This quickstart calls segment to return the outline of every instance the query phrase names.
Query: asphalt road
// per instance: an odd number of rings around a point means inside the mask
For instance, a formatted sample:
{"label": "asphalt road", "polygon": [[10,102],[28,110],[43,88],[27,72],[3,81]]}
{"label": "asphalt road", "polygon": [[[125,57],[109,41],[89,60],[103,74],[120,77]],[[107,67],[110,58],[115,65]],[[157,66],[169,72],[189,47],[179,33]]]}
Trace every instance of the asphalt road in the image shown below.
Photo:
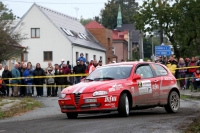
{"label": "asphalt road", "polygon": [[117,115],[117,112],[106,114],[80,114],[78,119],[68,119],[65,114],[61,114],[58,107],[57,102],[57,98],[48,98],[36,98],[40,101],[44,103],[44,107],[35,110],[22,115],[23,116],[18,116],[0,121],[0,133],[18,133],[16,132],[23,133],[56,133],[165,133],[176,133],[183,132],[187,127],[187,125],[191,123],[200,113],[200,101],[188,100],[181,100],[181,107],[179,112],[175,114],[167,114],[163,108],[156,108],[144,110],[132,111],[129,117],[124,118]]}

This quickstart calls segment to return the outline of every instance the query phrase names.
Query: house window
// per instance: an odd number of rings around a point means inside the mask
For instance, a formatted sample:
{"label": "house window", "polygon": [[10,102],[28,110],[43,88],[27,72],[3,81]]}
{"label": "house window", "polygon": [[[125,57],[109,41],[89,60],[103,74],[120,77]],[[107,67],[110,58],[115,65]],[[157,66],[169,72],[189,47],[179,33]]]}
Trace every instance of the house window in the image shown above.
{"label": "house window", "polygon": [[21,57],[21,61],[26,62],[28,61],[28,53],[24,52],[26,53],[22,53]]}
{"label": "house window", "polygon": [[31,28],[31,38],[40,38],[40,28]]}
{"label": "house window", "polygon": [[76,52],[76,60],[78,60],[79,56],[79,52]]}
{"label": "house window", "polygon": [[100,56],[100,60],[102,61],[102,56]]}
{"label": "house window", "polygon": [[112,53],[115,54],[115,47],[112,47]]}
{"label": "house window", "polygon": [[88,60],[88,53],[84,54],[87,56],[85,57],[87,62]]}
{"label": "house window", "polygon": [[96,60],[96,55],[93,55],[93,59]]}
{"label": "house window", "polygon": [[52,57],[53,57],[52,51],[44,51],[44,61],[52,61]]}

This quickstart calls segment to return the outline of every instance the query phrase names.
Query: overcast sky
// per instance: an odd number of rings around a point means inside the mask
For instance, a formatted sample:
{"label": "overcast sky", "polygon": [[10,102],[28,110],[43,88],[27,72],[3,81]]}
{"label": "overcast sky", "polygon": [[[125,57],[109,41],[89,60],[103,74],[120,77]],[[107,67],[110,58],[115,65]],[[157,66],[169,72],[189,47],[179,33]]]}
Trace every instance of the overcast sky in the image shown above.
{"label": "overcast sky", "polygon": [[[51,9],[68,15],[74,17],[78,17],[79,20],[81,16],[84,18],[92,18],[99,15],[101,9],[105,7],[104,4],[105,2],[106,4],[108,0],[0,0],[1,1],[10,9],[12,9],[13,13],[17,16],[22,17],[28,10],[33,4],[34,2],[37,3],[37,4]],[[138,2],[140,6],[141,5],[143,0],[136,0],[136,2]]]}

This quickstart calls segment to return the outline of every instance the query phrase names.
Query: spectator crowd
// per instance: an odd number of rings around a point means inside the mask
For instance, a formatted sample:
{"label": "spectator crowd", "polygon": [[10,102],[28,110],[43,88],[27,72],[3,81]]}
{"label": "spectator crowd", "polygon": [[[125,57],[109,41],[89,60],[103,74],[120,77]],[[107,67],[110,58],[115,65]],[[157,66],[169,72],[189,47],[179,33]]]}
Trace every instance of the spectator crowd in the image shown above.
{"label": "spectator crowd", "polygon": [[[26,63],[22,62],[16,62],[10,72],[8,69],[8,66],[2,67],[2,64],[0,64],[0,93],[4,96],[15,96],[13,97],[22,96],[31,96],[35,95],[34,89],[34,85],[36,89],[36,97],[40,97],[44,96],[43,88],[43,84],[46,84],[47,88],[47,97],[56,96],[57,96],[58,90],[60,88],[62,89],[69,85],[80,83],[82,78],[84,78],[84,74],[88,74],[95,70],[97,66],[102,66],[102,62],[100,59],[97,63],[97,60],[91,59],[89,63],[84,57],[83,53],[81,53],[80,56],[77,61],[75,66],[72,68],[69,61],[66,62],[65,59],[62,59],[60,64],[56,64],[52,65],[52,63],[48,61],[48,64],[46,68],[41,68],[40,63],[37,63],[35,69],[33,67],[31,63],[31,62]],[[79,74],[79,75],[75,77],[69,76],[71,74]],[[11,89],[11,94],[10,91],[10,87]],[[41,76],[39,77],[36,76]],[[8,78],[13,78],[11,79]]]}
{"label": "spectator crowd", "polygon": [[170,71],[177,79],[178,83],[179,81],[180,87],[181,89],[186,90],[184,89],[189,89],[190,87],[191,86],[195,93],[197,91],[197,87],[199,87],[200,85],[200,61],[198,56],[189,58],[183,58],[175,59],[173,55],[169,57],[169,59],[166,58],[168,57],[164,57],[164,58],[160,56],[158,58],[155,62],[158,63],[160,63],[166,66]]}
{"label": "spectator crowd", "polygon": [[[90,62],[86,61],[83,54],[81,53],[77,61],[75,66],[72,68],[69,61],[66,62],[65,59],[62,59],[60,64],[56,64],[52,65],[50,61],[45,69],[41,68],[40,63],[37,63],[34,69],[30,61],[26,64],[23,62],[19,62],[15,63],[11,71],[8,70],[8,66],[2,67],[2,64],[0,64],[0,93],[4,96],[15,96],[13,97],[22,96],[31,96],[35,95],[34,85],[36,89],[36,97],[40,97],[44,96],[43,88],[43,84],[47,84],[47,97],[57,96],[58,91],[59,87],[61,90],[67,86],[70,85],[76,84],[81,82],[81,79],[85,77],[84,74],[89,74],[95,70],[98,66],[102,66],[102,62],[100,59],[99,61],[91,59]],[[160,56],[155,62],[165,65],[176,78],[180,85],[180,89],[189,89],[190,85],[193,85],[194,91],[197,91],[197,87],[200,86],[200,61],[198,56],[190,58],[179,58],[178,60],[172,56],[168,57],[170,58]],[[79,75],[74,77],[69,75],[71,74],[77,74]],[[121,60],[122,63],[126,60]],[[11,87],[11,93],[9,92]],[[113,61],[112,63],[117,63]],[[12,78],[11,80],[8,78]],[[150,62],[150,60],[147,61]]]}

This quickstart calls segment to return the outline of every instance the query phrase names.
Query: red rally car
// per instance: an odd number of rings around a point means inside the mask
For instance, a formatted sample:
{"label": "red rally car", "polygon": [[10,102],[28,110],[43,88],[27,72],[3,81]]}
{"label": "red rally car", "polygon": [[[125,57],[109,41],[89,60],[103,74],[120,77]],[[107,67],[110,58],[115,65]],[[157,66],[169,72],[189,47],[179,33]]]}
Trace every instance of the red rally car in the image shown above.
{"label": "red rally car", "polygon": [[133,109],[143,109],[155,107],[157,106],[164,107],[168,113],[174,113],[178,111],[180,106],[180,97],[179,88],[176,81],[175,77],[171,73],[164,65],[155,63],[147,62],[125,62],[121,63],[118,63],[106,65],[98,68],[94,71],[80,83],[66,88],[62,90],[61,95],[58,101],[62,113],[66,113],[68,118],[77,118],[78,113],[99,112],[108,111],[118,111],[121,116],[129,116],[130,110]]}

